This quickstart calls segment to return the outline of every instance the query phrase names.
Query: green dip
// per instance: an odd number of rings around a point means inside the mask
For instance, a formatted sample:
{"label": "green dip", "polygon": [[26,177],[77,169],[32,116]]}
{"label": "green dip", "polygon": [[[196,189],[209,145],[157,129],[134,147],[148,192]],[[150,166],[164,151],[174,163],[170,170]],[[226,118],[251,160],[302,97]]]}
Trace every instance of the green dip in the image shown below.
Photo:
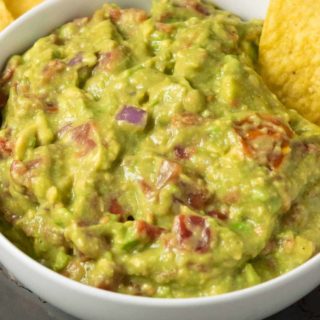
{"label": "green dip", "polygon": [[320,129],[291,110],[286,110],[264,84],[258,73],[258,46],[262,24],[258,21],[244,21],[229,13],[197,0],[155,0],[150,15],[139,9],[121,9],[114,5],[107,4],[90,18],[77,19],[36,42],[24,55],[11,57],[1,79],[1,101],[3,120],[0,133],[0,205],[3,233],[27,253],[46,266],[70,278],[95,287],[128,294],[167,298],[211,296],[252,286],[285,273],[305,262],[320,250]]}

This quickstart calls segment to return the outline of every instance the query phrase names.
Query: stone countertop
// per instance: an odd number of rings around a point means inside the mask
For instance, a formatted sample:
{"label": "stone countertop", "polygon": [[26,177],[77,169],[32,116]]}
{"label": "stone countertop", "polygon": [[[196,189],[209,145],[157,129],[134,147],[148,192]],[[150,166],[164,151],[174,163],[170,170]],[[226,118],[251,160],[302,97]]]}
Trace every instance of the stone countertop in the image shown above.
{"label": "stone countertop", "polygon": [[[22,286],[14,281],[8,278],[7,274],[0,268],[0,319],[7,320],[77,320],[75,318],[65,314],[38,298]],[[320,320],[320,287],[292,306],[276,315],[265,320]],[[2,318],[4,314],[6,318]]]}

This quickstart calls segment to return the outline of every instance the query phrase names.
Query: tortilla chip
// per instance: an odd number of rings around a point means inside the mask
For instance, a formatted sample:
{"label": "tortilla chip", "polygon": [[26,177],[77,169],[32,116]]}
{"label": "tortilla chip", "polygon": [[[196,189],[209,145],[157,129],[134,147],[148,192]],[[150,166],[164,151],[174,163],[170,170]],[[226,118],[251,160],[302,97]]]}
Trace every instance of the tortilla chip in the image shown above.
{"label": "tortilla chip", "polygon": [[11,12],[14,17],[16,18],[20,16],[35,6],[41,3],[43,1],[41,0],[4,0],[8,8]]}
{"label": "tortilla chip", "polygon": [[0,32],[3,29],[13,21],[13,18],[11,14],[8,10],[3,0],[0,0]]}
{"label": "tortilla chip", "polygon": [[265,22],[260,45],[260,55],[261,73],[271,90],[276,93],[285,106],[298,110],[303,115],[310,120],[320,124],[320,0],[271,0],[268,14]]}

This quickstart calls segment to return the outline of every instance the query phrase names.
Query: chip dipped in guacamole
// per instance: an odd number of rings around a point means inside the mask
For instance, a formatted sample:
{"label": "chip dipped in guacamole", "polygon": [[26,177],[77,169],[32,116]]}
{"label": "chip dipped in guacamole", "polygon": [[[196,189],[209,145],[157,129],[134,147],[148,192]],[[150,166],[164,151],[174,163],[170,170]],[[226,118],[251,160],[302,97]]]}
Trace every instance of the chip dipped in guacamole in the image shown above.
{"label": "chip dipped in guacamole", "polygon": [[258,72],[257,61],[262,23],[258,21],[246,21],[199,0],[154,0],[151,13],[138,9],[123,9],[108,3],[91,17],[74,20],[38,41],[23,55],[11,58],[2,74],[0,96],[3,119],[0,132],[0,196],[1,230],[9,239],[39,262],[65,276],[85,284],[106,290],[141,296],[168,298],[211,296],[253,286],[292,270],[319,252],[320,246],[320,129],[292,110],[286,109],[264,83]]}

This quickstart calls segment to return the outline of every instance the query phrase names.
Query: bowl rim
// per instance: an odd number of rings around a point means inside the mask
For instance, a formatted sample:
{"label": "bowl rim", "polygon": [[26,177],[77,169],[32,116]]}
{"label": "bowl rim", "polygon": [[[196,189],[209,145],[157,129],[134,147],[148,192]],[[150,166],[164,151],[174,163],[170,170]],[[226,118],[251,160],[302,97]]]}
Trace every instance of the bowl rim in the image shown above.
{"label": "bowl rim", "polygon": [[251,298],[267,290],[274,290],[278,288],[286,286],[287,283],[292,282],[298,277],[302,277],[304,274],[308,273],[310,269],[318,267],[320,271],[320,253],[316,255],[298,267],[282,275],[257,285],[247,288],[214,296],[202,297],[176,298],[159,298],[135,296],[131,295],[104,290],[86,285],[66,277],[46,267],[26,254],[0,233],[0,246],[6,249],[15,259],[20,261],[24,264],[33,269],[35,273],[38,273],[59,285],[69,287],[67,288],[92,297],[137,305],[164,307],[188,307],[212,304],[224,303],[237,300]]}
{"label": "bowl rim", "polygon": [[[303,264],[288,272],[277,277],[254,286],[248,288],[213,296],[181,298],[157,298],[136,296],[104,290],[86,285],[66,277],[46,267],[26,254],[16,246],[0,232],[0,248],[2,247],[15,258],[44,277],[61,286],[68,287],[68,289],[76,291],[84,295],[112,301],[125,303],[135,305],[164,307],[168,308],[173,307],[189,307],[223,303],[251,298],[265,291],[275,290],[278,288],[286,286],[287,283],[295,281],[296,278],[301,277],[309,272],[312,268],[320,268],[320,253],[317,254]],[[45,10],[49,10],[50,7],[66,0],[47,0],[34,8],[24,15],[20,17],[4,30],[0,34],[0,41],[4,38],[15,32],[15,28],[21,26],[34,17],[41,14]],[[105,3],[110,0],[104,0]]]}

